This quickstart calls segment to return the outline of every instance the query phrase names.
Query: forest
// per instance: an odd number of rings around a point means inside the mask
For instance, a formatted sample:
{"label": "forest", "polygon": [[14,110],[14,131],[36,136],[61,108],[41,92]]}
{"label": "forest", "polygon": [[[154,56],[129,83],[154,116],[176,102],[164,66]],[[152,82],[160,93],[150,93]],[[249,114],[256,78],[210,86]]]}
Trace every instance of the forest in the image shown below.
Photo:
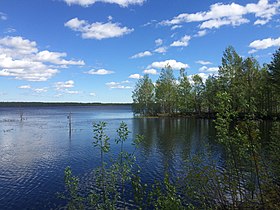
{"label": "forest", "polygon": [[279,119],[280,105],[280,48],[274,53],[271,62],[262,66],[259,63],[254,57],[241,58],[232,46],[228,46],[223,53],[221,64],[218,71],[218,75],[211,75],[204,81],[200,75],[187,76],[185,69],[181,69],[179,78],[175,78],[172,68],[169,66],[161,70],[159,77],[154,84],[147,74],[141,79],[139,79],[133,92],[133,110],[136,115],[149,116],[184,116],[215,117],[221,102],[218,96],[222,93],[227,93],[231,100],[231,106],[234,112],[240,117],[244,117],[248,112],[253,111],[256,118],[272,119],[274,116]]}

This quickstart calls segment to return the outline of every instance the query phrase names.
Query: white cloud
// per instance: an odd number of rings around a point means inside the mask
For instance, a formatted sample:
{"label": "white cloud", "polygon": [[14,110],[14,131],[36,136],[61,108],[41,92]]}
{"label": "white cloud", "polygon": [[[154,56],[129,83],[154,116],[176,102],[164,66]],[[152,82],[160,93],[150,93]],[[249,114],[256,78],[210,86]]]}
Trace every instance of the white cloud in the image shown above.
{"label": "white cloud", "polygon": [[66,53],[52,52],[45,50],[36,54],[36,58],[35,59],[42,62],[47,62],[60,65],[85,65],[84,61],[80,60],[78,61],[68,60],[62,59],[62,57],[66,57],[67,55]]}
{"label": "white cloud", "polygon": [[40,62],[38,62],[28,59],[19,59],[17,60],[7,56],[6,54],[0,54],[0,76],[6,76],[15,77],[15,79],[31,81],[45,81],[54,76],[59,71],[56,69],[54,69]]}
{"label": "white cloud", "polygon": [[200,68],[199,69],[200,72],[205,72],[210,73],[217,74],[219,69],[218,67],[211,67],[203,66]]}
{"label": "white cloud", "polygon": [[38,93],[44,93],[48,91],[48,88],[46,87],[42,88],[38,88],[32,90],[35,92]]}
{"label": "white cloud", "polygon": [[[19,36],[12,37],[8,36],[0,39],[0,76],[5,76],[14,77],[15,79],[33,81],[45,81],[52,77],[59,72],[58,69],[63,67],[64,69],[68,65],[84,65],[84,61],[78,60],[80,61],[66,60],[62,57],[66,57],[66,53],[53,52],[47,51],[40,51],[38,50],[36,42],[25,39]],[[58,65],[62,66],[53,66],[53,64]]]}
{"label": "white cloud", "polygon": [[277,14],[280,6],[280,2],[278,0],[273,3],[269,3],[268,0],[259,0],[258,4],[254,3],[249,3],[243,6],[239,4],[234,3],[228,4],[218,3],[211,5],[209,11],[202,11],[195,13],[182,13],[170,20],[162,21],[161,24],[166,25],[176,25],[184,23],[193,22],[201,22],[203,23],[199,26],[201,29],[206,28],[218,28],[225,25],[230,25],[237,26],[248,22],[250,21],[243,16],[253,14],[257,20],[256,20],[254,24],[264,24],[270,21],[273,16]]}
{"label": "white cloud", "polygon": [[122,7],[128,7],[130,5],[141,5],[146,1],[144,0],[63,0],[69,5],[76,4],[85,7],[87,7],[91,5],[96,3],[97,2],[109,3],[113,4],[117,4]]}
{"label": "white cloud", "polygon": [[146,26],[156,25],[158,21],[156,20],[152,20],[142,25],[142,27],[148,27]]}
{"label": "white cloud", "polygon": [[144,77],[139,74],[133,74],[128,77],[128,78],[135,79],[139,79]]}
{"label": "white cloud", "polygon": [[183,47],[188,46],[189,41],[191,38],[190,36],[186,35],[185,36],[180,39],[181,40],[175,41],[169,46],[176,47]]}
{"label": "white cloud", "polygon": [[249,54],[253,54],[257,52],[257,50],[253,49],[248,52]]}
{"label": "white cloud", "polygon": [[69,88],[73,88],[74,86],[74,81],[72,80],[68,80],[70,81],[63,82],[59,82],[55,83],[55,88],[58,90],[64,90]]}
{"label": "white cloud", "polygon": [[256,40],[250,43],[249,46],[251,48],[255,48],[253,49],[252,50],[248,52],[251,53],[255,53],[257,50],[266,49],[270,47],[280,47],[280,37],[275,39],[271,38],[268,38],[260,40]]}
{"label": "white cloud", "polygon": [[164,61],[158,62],[153,62],[152,64],[147,67],[150,68],[155,68],[159,69],[166,68],[168,66],[169,66],[173,69],[176,70],[180,70],[182,68],[189,68],[189,65],[181,62],[179,62],[175,60],[168,60]]}
{"label": "white cloud", "polygon": [[227,25],[238,26],[242,24],[250,22],[249,21],[249,20],[240,16],[235,16],[233,17],[217,19],[213,19],[203,22],[200,26],[201,29],[205,29],[205,28],[209,29],[216,28],[220,28],[222,26]]}
{"label": "white cloud", "polygon": [[163,44],[163,40],[159,38],[160,39],[156,39],[155,42],[156,46],[161,46]]}
{"label": "white cloud", "polygon": [[161,53],[163,54],[166,53],[168,48],[164,46],[163,46],[161,47],[160,47],[154,50],[154,52]]}
{"label": "white cloud", "polygon": [[110,88],[111,89],[131,89],[132,87],[125,85],[123,84],[129,83],[127,80],[126,81],[118,82],[110,82],[106,83],[106,86]]}
{"label": "white cloud", "polygon": [[11,37],[13,36],[7,36],[5,37],[0,39],[0,47],[1,45],[0,52],[1,54],[4,53],[7,55],[12,56],[14,53],[16,57],[18,57],[24,55],[29,55],[33,53],[37,53],[38,51],[37,47],[35,46],[37,45],[35,41],[31,41],[27,39],[25,39],[19,36]]}
{"label": "white cloud", "polygon": [[57,93],[57,96],[61,96],[63,92],[64,95],[65,94],[79,94],[80,92],[81,91],[73,90],[68,90],[74,87],[74,81],[72,80],[67,80],[69,81],[61,82],[56,82],[54,85],[56,89],[56,90],[60,92],[58,95]]}
{"label": "white cloud", "polygon": [[145,52],[141,52],[130,57],[132,58],[132,59],[145,57],[150,56],[153,54],[149,51],[143,51]]}
{"label": "white cloud", "polygon": [[270,21],[266,20],[259,19],[255,21],[254,24],[255,25],[264,25]]}
{"label": "white cloud", "polygon": [[23,85],[18,87],[20,89],[31,89],[31,86],[29,85]]}
{"label": "white cloud", "polygon": [[199,30],[195,36],[197,37],[201,37],[206,35],[207,33],[207,31],[205,30],[200,30],[200,32]]}
{"label": "white cloud", "polygon": [[73,30],[77,31],[82,30],[82,28],[86,26],[87,25],[88,25],[86,21],[84,20],[79,20],[78,18],[74,18],[70,20],[63,25],[70,28]]}
{"label": "white cloud", "polygon": [[88,95],[92,96],[96,96],[96,93],[94,92],[92,92]]}
{"label": "white cloud", "polygon": [[195,62],[202,65],[211,65],[212,63],[208,61],[201,60],[199,60],[197,61]]}
{"label": "white cloud", "polygon": [[7,20],[7,15],[4,13],[0,12],[0,20]]}
{"label": "white cloud", "polygon": [[256,4],[247,4],[246,7],[247,11],[248,9],[248,13],[252,13],[255,14],[255,17],[258,18],[254,23],[256,26],[256,24],[260,24],[262,25],[268,23],[272,18],[275,15],[279,12],[280,3],[279,0],[278,0],[271,4],[269,4],[268,0],[258,0],[260,1]]}
{"label": "white cloud", "polygon": [[155,69],[146,69],[142,72],[145,74],[150,74],[154,75],[158,74],[157,70]]}
{"label": "white cloud", "polygon": [[171,27],[171,30],[175,30],[176,29],[184,27],[181,25],[175,25]]}
{"label": "white cloud", "polygon": [[87,73],[93,75],[105,75],[112,74],[115,72],[113,71],[112,71],[104,69],[99,69],[97,70],[91,70],[85,73]]}
{"label": "white cloud", "polygon": [[120,27],[120,24],[118,23],[107,22],[107,23],[96,22],[91,24],[87,23],[87,21],[83,20],[79,20],[78,18],[74,18],[63,24],[67,27],[75,31],[81,32],[83,40],[84,39],[95,39],[100,40],[108,38],[120,37],[124,35],[128,34],[134,31],[134,29],[130,29],[126,27]]}
{"label": "white cloud", "polygon": [[0,68],[2,68],[8,72],[8,68],[9,69],[15,69],[15,71],[9,71],[9,72],[13,72],[15,73],[17,69],[17,72],[23,71],[23,68],[32,68],[32,66],[41,66],[43,67],[42,63],[37,62],[26,59],[16,60],[10,57],[5,54],[0,54]]}

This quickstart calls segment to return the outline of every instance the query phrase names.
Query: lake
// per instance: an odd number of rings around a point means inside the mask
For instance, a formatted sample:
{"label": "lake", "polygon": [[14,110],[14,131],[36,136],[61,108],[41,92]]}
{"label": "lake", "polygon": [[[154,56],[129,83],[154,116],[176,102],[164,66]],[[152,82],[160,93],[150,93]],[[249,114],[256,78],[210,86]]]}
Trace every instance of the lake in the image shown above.
{"label": "lake", "polygon": [[[13,108],[0,108],[0,209],[56,209],[64,202],[57,198],[56,192],[64,192],[64,168],[71,165],[74,175],[78,176],[85,184],[92,169],[99,165],[99,152],[92,145],[93,138],[92,123],[102,121],[107,122],[106,132],[111,139],[111,146],[112,154],[119,152],[119,146],[115,145],[116,131],[122,121],[126,123],[131,132],[125,146],[125,150],[132,151],[131,143],[136,134],[141,134],[145,137],[136,154],[137,162],[142,169],[141,175],[144,182],[153,184],[154,180],[162,180],[165,171],[167,170],[173,175],[180,173],[182,162],[189,155],[205,150],[205,144],[215,148],[213,141],[215,135],[213,123],[209,120],[203,119],[173,118],[134,118],[130,106],[94,106],[90,107],[35,107]],[[67,116],[72,113],[72,131],[70,134]],[[217,159],[221,156],[218,148],[215,154]]]}

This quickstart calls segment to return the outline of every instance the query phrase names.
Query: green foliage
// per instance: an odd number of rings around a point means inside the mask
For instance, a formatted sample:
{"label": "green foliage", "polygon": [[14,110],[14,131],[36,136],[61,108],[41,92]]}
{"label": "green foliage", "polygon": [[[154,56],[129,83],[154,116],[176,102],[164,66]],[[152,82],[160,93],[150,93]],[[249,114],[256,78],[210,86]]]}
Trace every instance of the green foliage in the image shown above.
{"label": "green foliage", "polygon": [[217,100],[218,100],[216,96],[219,90],[219,86],[218,81],[215,76],[209,76],[205,82],[205,90],[203,94],[203,105],[208,113],[212,113],[216,110],[215,107],[218,103]]}
{"label": "green foliage", "polygon": [[271,183],[270,179],[267,175],[267,169],[264,167],[266,163],[262,157],[260,146],[260,140],[259,123],[254,120],[255,106],[250,95],[249,95],[246,103],[247,109],[247,114],[244,121],[240,121],[236,118],[237,116],[232,106],[231,100],[232,100],[228,93],[220,93],[217,95],[220,100],[220,105],[218,115],[217,113],[216,125],[218,141],[224,148],[226,156],[225,155],[226,164],[222,176],[224,181],[227,181],[222,185],[227,186],[226,191],[230,202],[227,201],[227,206],[231,206],[231,208],[236,208],[240,206],[243,208],[267,208],[272,205],[268,198],[267,200],[268,191],[270,191],[271,185],[266,183]]}
{"label": "green foliage", "polygon": [[135,158],[133,154],[130,154],[124,151],[123,145],[124,143],[127,139],[130,132],[128,129],[127,124],[126,124],[123,122],[121,122],[120,126],[117,130],[118,137],[115,141],[118,145],[119,143],[121,144],[121,148],[118,159],[114,165],[114,169],[116,172],[119,179],[121,183],[121,197],[124,198],[125,190],[124,182],[125,184],[125,182],[130,180],[131,172],[131,170],[133,166]]}
{"label": "green foliage", "polygon": [[170,182],[169,175],[165,174],[163,185],[162,185],[158,182],[155,183],[152,187],[152,189],[148,196],[148,202],[150,206],[154,209],[161,210],[170,210],[168,209],[180,210],[185,209],[185,208],[182,203],[181,197],[178,194],[176,187]]}
{"label": "green foliage", "polygon": [[[135,148],[133,152],[129,153],[124,150],[124,143],[128,138],[130,132],[126,124],[122,121],[116,132],[118,137],[115,139],[115,143],[120,145],[120,151],[116,159],[109,162],[105,162],[105,155],[110,152],[110,145],[109,140],[110,140],[105,131],[107,123],[103,122],[93,123],[94,142],[93,140],[93,145],[99,149],[100,153],[100,166],[93,170],[94,188],[84,196],[80,196],[81,194],[79,186],[79,180],[77,177],[73,176],[70,167],[65,168],[65,183],[67,194],[60,197],[66,200],[68,209],[86,209],[90,208],[97,209],[115,209],[122,204],[125,208],[126,203],[125,200],[125,184],[130,183],[132,175],[132,171],[136,159],[134,154],[136,149],[143,140],[143,136],[137,134],[132,144]],[[120,190],[118,186],[122,186]]]}
{"label": "green foliage", "polygon": [[179,84],[177,88],[177,95],[178,105],[178,109],[180,113],[185,114],[193,111],[193,106],[194,108],[193,102],[191,96],[191,90],[192,88],[188,78],[186,74],[185,76],[184,69],[181,69],[181,72],[179,80]]}
{"label": "green foliage", "polygon": [[[101,122],[97,124],[93,124],[94,139],[93,143],[94,147],[96,147],[100,148],[101,156],[104,152],[105,153],[109,152],[110,146],[109,141],[108,143],[109,138],[105,133],[106,122]],[[103,161],[102,157],[101,159],[101,163]]]}
{"label": "green foliage", "polygon": [[280,122],[274,121],[272,123],[272,129],[271,129],[269,142],[266,143],[265,148],[265,158],[266,173],[264,174],[265,178],[266,178],[264,184],[263,182],[264,188],[264,201],[265,199],[267,209],[280,209],[279,201],[280,193],[280,161],[279,163],[280,155]]}
{"label": "green foliage", "polygon": [[175,112],[177,108],[177,102],[176,104],[177,96],[177,89],[175,77],[174,77],[172,68],[169,66],[165,67],[167,68],[162,69],[159,78],[156,82],[156,91],[155,97],[156,103],[158,103],[160,107],[160,112],[164,113],[168,113],[170,114]]}
{"label": "green foliage", "polygon": [[269,64],[268,65],[270,76],[270,78],[275,87],[280,91],[280,81],[279,83],[280,79],[280,47],[273,55],[273,57],[271,63]]}
{"label": "green foliage", "polygon": [[205,88],[204,84],[201,77],[198,75],[194,75],[192,78],[194,84],[193,85],[193,95],[194,99],[195,111],[200,114],[202,110],[203,93],[203,92]]}
{"label": "green foliage", "polygon": [[143,76],[144,77],[137,81],[135,89],[132,94],[133,104],[133,109],[135,113],[138,113],[144,115],[153,115],[154,109],[155,97],[155,93],[154,86],[152,82],[152,81],[147,74]]}
{"label": "green foliage", "polygon": [[84,199],[79,193],[79,179],[76,177],[72,175],[72,172],[70,167],[68,166],[65,170],[64,175],[64,179],[66,190],[66,194],[62,195],[61,197],[67,200],[68,204],[67,205],[67,209],[72,210],[79,210],[84,209],[84,207],[83,203]]}
{"label": "green foliage", "polygon": [[221,170],[217,167],[217,163],[208,161],[214,159],[211,157],[210,152],[206,152],[206,156],[201,154],[196,154],[192,156],[187,159],[184,165],[186,169],[187,173],[184,177],[182,186],[181,190],[187,198],[190,204],[194,204],[196,208],[193,209],[225,209],[227,205],[226,200],[226,195],[224,194],[226,186],[224,180],[224,176],[222,176]]}
{"label": "green foliage", "polygon": [[[275,121],[271,133],[271,143],[265,155],[269,158],[263,158],[260,148],[260,136],[257,122],[251,119],[249,114],[247,120],[239,121],[235,112],[232,107],[231,96],[226,92],[220,92],[216,94],[220,104],[216,120],[217,138],[218,143],[223,147],[225,154],[223,163],[215,162],[210,149],[204,152],[204,155],[196,154],[186,160],[185,169],[178,179],[177,185],[172,181],[166,173],[163,182],[156,181],[150,188],[141,179],[141,170],[135,163],[135,158],[134,153],[143,140],[143,136],[137,135],[134,141],[135,150],[131,153],[126,152],[124,148],[124,143],[128,138],[130,132],[126,124],[122,122],[116,132],[118,136],[115,140],[115,143],[120,145],[120,151],[116,159],[111,164],[101,161],[101,166],[94,170],[94,188],[87,194],[81,192],[79,186],[79,179],[73,175],[69,166],[65,170],[65,181],[66,193],[62,196],[67,202],[67,209],[111,209],[128,208],[129,206],[126,200],[126,185],[132,186],[133,200],[134,208],[141,209],[234,209],[279,209],[278,201],[280,196],[280,188],[279,153],[280,124]],[[106,123],[101,122],[98,124],[94,124],[94,145],[98,147],[100,151],[105,154],[109,151],[108,145],[104,148],[105,142],[109,140],[105,132]]]}
{"label": "green foliage", "polygon": [[280,186],[280,162],[279,164],[280,156],[280,122],[273,122],[271,133],[271,141],[269,145],[269,156],[270,164],[269,164],[272,168],[275,180],[277,180],[277,181]]}
{"label": "green foliage", "polygon": [[242,59],[231,45],[224,50],[221,65],[219,68],[218,75],[212,75],[205,81],[198,75],[192,75],[192,82],[189,81],[189,77],[185,73],[184,69],[181,69],[178,80],[175,79],[172,68],[168,66],[161,70],[160,76],[156,81],[156,85],[154,86],[151,79],[146,75],[139,80],[133,93],[133,108],[134,113],[146,116],[157,115],[165,116],[168,115],[190,115],[195,114],[200,117],[209,116],[213,116],[218,112],[219,100],[217,97],[218,92],[226,92],[231,98],[231,105],[234,112],[237,112],[240,118],[245,118],[248,112],[254,113],[253,118],[271,118],[276,117],[280,118],[280,72],[280,49],[278,49],[274,55],[270,64],[261,67],[256,59],[252,57]]}
{"label": "green foliage", "polygon": [[269,81],[271,82],[272,88],[272,94],[271,100],[272,107],[275,109],[272,111],[278,112],[279,114],[280,110],[280,81],[280,47],[273,55],[273,56],[272,60],[270,64],[268,64],[269,74]]}
{"label": "green foliage", "polygon": [[131,185],[132,185],[134,201],[137,206],[139,210],[146,209],[148,205],[146,202],[147,198],[147,184],[143,184],[140,177],[140,169],[139,171],[138,169],[136,174],[132,174],[131,179]]}
{"label": "green foliage", "polygon": [[[105,133],[105,131],[106,123],[104,122],[99,122],[101,123],[93,124],[93,131],[94,135],[93,139],[94,139],[93,143],[94,147],[98,147],[100,150],[100,156],[101,164],[100,168],[95,169],[97,170],[96,177],[98,185],[97,186],[101,189],[100,198],[102,199],[102,203],[100,205],[99,199],[97,199],[97,204],[99,208],[103,209],[112,208],[112,205],[110,201],[110,197],[109,197],[112,190],[108,184],[109,177],[113,178],[109,176],[112,175],[109,170],[106,169],[106,164],[104,161],[104,154],[109,152],[110,149],[109,138]],[[109,180],[113,180],[115,179],[111,179]],[[96,195],[96,193],[93,194]]]}
{"label": "green foliage", "polygon": [[272,85],[269,78],[269,74],[267,66],[265,66],[260,70],[259,75],[260,73],[259,78],[256,82],[257,84],[257,88],[255,96],[257,109],[257,112],[259,112],[261,116],[267,116],[272,115],[273,111],[273,98],[274,93]]}
{"label": "green foliage", "polygon": [[272,130],[271,141],[272,141],[266,154],[268,157],[264,158],[261,149],[261,142],[259,128],[259,122],[255,121],[253,117],[255,106],[250,103],[250,99],[246,101],[247,113],[244,120],[238,120],[238,115],[232,102],[232,96],[226,92],[218,92],[216,96],[219,104],[216,108],[218,112],[217,117],[215,121],[217,133],[217,141],[224,151],[224,158],[223,169],[219,168],[217,163],[208,160],[213,160],[213,157],[204,155],[204,160],[200,154],[188,159],[186,165],[187,169],[187,173],[184,179],[183,191],[190,200],[191,203],[196,203],[198,207],[204,209],[208,208],[215,209],[279,209],[278,201],[280,197],[279,184],[279,160],[279,149],[280,147],[279,142],[280,132],[279,125],[275,124]]}
{"label": "green foliage", "polygon": [[222,60],[222,64],[219,69],[219,73],[221,81],[223,91],[227,91],[230,89],[235,85],[239,78],[238,77],[241,73],[242,75],[242,58],[240,57],[232,46],[230,46],[226,48],[223,54]]}

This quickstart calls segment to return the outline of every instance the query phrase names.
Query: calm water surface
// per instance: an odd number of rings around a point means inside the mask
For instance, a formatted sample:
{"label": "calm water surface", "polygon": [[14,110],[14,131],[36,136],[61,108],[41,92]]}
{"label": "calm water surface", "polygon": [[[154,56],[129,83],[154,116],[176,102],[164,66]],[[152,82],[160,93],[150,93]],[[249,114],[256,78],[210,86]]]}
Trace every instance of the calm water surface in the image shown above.
{"label": "calm water surface", "polygon": [[[56,193],[64,191],[63,175],[65,167],[69,165],[73,169],[73,173],[78,176],[85,182],[92,169],[99,165],[99,153],[92,145],[92,122],[107,121],[106,132],[112,140],[111,150],[114,155],[120,150],[113,142],[116,137],[116,130],[122,121],[128,124],[131,134],[125,146],[129,152],[133,149],[130,145],[135,134],[143,134],[145,138],[137,153],[137,161],[142,169],[142,178],[144,182],[151,183],[156,179],[161,179],[167,169],[172,174],[180,173],[182,162],[189,155],[203,150],[205,144],[212,145],[211,140],[214,135],[213,124],[208,120],[182,119],[165,118],[135,119],[130,106],[98,106],[94,107],[43,107],[13,108],[0,108],[0,209],[46,209],[57,208],[64,203],[56,197]],[[70,136],[67,115],[72,112],[72,131]],[[20,120],[20,113],[23,113],[23,121]]]}

